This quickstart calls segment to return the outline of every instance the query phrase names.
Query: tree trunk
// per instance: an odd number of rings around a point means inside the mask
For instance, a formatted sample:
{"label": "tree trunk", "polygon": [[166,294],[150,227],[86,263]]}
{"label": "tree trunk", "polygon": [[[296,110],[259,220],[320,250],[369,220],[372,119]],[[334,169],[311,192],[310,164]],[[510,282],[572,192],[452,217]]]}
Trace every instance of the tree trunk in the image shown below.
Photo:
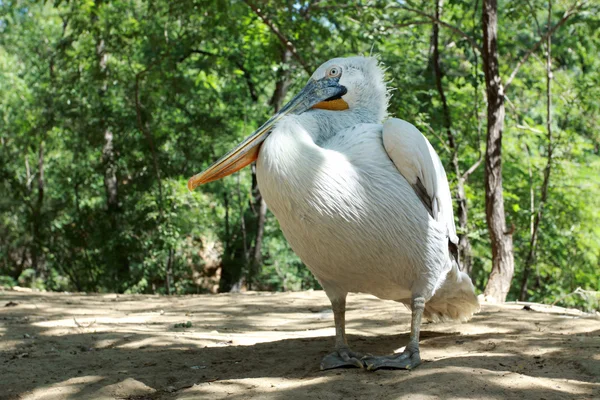
{"label": "tree trunk", "polygon": [[231,229],[230,212],[230,193],[226,190],[223,191],[223,200],[225,208],[224,229],[224,240],[223,247],[221,277],[219,283],[219,292],[238,292],[245,286],[245,280],[243,274],[243,268],[245,265],[238,257],[234,234]]}
{"label": "tree trunk", "polygon": [[[96,55],[97,59],[100,84],[99,95],[101,99],[100,107],[101,111],[100,129],[104,138],[104,143],[102,151],[102,161],[104,165],[104,183],[106,195],[107,208],[113,229],[116,229],[116,216],[115,214],[118,210],[118,183],[116,175],[116,170],[113,138],[113,134],[105,118],[108,110],[103,101],[107,94],[108,86],[108,54],[105,50],[105,40],[98,34],[96,41]],[[95,24],[97,20],[95,13],[91,21]],[[98,1],[97,7],[100,7],[102,2]]]}
{"label": "tree trunk", "polygon": [[107,208],[113,227],[113,229],[116,229],[116,214],[119,208],[118,199],[118,184],[116,174],[116,170],[113,141],[113,134],[109,127],[104,129],[104,143],[102,153],[103,162],[105,166],[104,181],[105,190],[106,194]]}
{"label": "tree trunk", "polygon": [[[39,139],[38,151],[37,196],[37,200],[35,204],[32,208],[32,242],[31,253],[32,267],[36,272],[37,278],[44,280],[46,279],[46,268],[43,251],[43,225],[43,206],[45,190],[44,169],[44,141],[47,134],[54,126],[55,122],[53,89],[54,79],[54,58],[50,58],[48,69],[50,84],[50,91],[46,94],[45,105],[48,112],[46,121],[43,127],[43,133]],[[31,186],[29,186],[29,190],[31,193]],[[29,168],[28,161],[26,167]],[[27,183],[31,185],[32,181]]]}
{"label": "tree trunk", "polygon": [[[250,205],[252,212],[251,223],[241,222],[244,265],[240,263],[239,255],[233,247],[233,243],[226,243],[224,253],[229,259],[224,260],[219,287],[219,291],[239,291],[245,284],[250,289],[255,288],[256,278],[260,273],[262,262],[262,249],[267,212],[267,206],[258,187],[255,164],[252,164],[252,182],[251,186],[252,198]],[[278,112],[282,106],[290,84],[289,77],[289,66],[292,56],[291,50],[282,47],[281,54],[281,67],[278,72],[276,84],[270,103],[273,107],[274,112]],[[254,239],[253,245],[246,251],[246,234]],[[228,213],[226,213],[226,231],[229,231]],[[248,273],[244,276],[242,272],[245,267]],[[230,238],[230,233],[225,236]],[[226,203],[226,211],[229,208]]]}
{"label": "tree trunk", "polygon": [[499,302],[505,302],[514,272],[514,261],[512,232],[506,232],[506,226],[502,182],[502,137],[505,114],[504,95],[501,79],[499,73],[497,39],[497,0],[484,0],[482,10],[483,42],[482,55],[486,83],[487,103],[487,131],[485,163],[486,218],[490,236],[492,251],[492,270],[484,292],[485,295]]}
{"label": "tree trunk", "polygon": [[273,95],[271,99],[271,104],[273,107],[275,113],[279,111],[283,105],[283,102],[289,88],[290,82],[289,78],[290,72],[289,65],[292,55],[289,49],[283,49],[281,57],[281,67],[278,73],[278,77]]}
{"label": "tree trunk", "polygon": [[32,234],[33,238],[31,251],[32,267],[36,272],[38,277],[43,278],[45,274],[45,269],[42,252],[43,244],[41,229],[42,229],[42,210],[45,190],[44,173],[44,148],[43,141],[40,141],[38,151],[37,198],[36,204],[33,208],[32,223]]}
{"label": "tree trunk", "polygon": [[173,277],[174,279],[173,269],[173,265],[174,259],[173,261],[174,252],[172,248],[170,248],[168,252],[168,256],[166,266],[166,287],[167,295],[171,295],[173,294],[174,284]]}
{"label": "tree trunk", "polygon": [[[255,245],[254,245],[251,263],[251,270],[250,274],[251,278],[255,278],[260,272],[262,261],[262,247],[267,210],[267,206],[257,186],[256,188],[254,197],[255,201],[258,206],[258,215],[256,229]],[[251,286],[253,281],[249,280]]]}
{"label": "tree trunk", "polygon": [[472,271],[472,249],[468,234],[469,227],[468,226],[468,206],[465,191],[465,178],[459,176],[457,180],[456,194],[457,198],[458,208],[459,244],[458,247],[461,270],[470,275]]}
{"label": "tree trunk", "polygon": [[[544,207],[547,200],[550,176],[553,158],[554,144],[552,126],[552,114],[551,110],[552,104],[552,94],[551,90],[552,76],[551,47],[551,34],[547,35],[546,79],[547,83],[546,88],[546,94],[547,100],[546,105],[547,119],[546,123],[547,127],[547,152],[546,156],[547,160],[545,166],[540,199],[537,212],[534,218],[532,228],[528,254],[524,266],[519,299],[524,302],[527,298],[527,291],[528,279],[535,260],[539,228],[543,214]],[[548,30],[551,25],[552,5],[552,1],[548,0]]]}
{"label": "tree trunk", "polygon": [[[434,22],[432,34],[433,60],[433,67],[435,75],[436,86],[442,103],[443,121],[449,148],[451,152],[451,165],[456,177],[456,198],[458,205],[458,231],[459,242],[458,247],[461,270],[470,273],[472,264],[471,247],[468,235],[468,206],[464,188],[465,182],[461,172],[458,155],[459,151],[452,128],[452,124],[450,111],[442,82],[443,73],[440,61],[439,42],[439,25]],[[435,16],[436,20],[440,20],[443,0],[434,0],[435,8]]]}
{"label": "tree trunk", "polygon": [[[110,226],[111,235],[119,236],[119,213],[120,213],[116,158],[113,132],[107,120],[109,109],[104,100],[108,93],[108,81],[109,77],[108,62],[109,55],[106,50],[106,44],[101,32],[96,32],[96,55],[99,87],[98,92],[100,100],[99,108],[101,117],[98,127],[98,132],[103,138],[102,157],[104,186],[105,190],[107,213],[107,219]],[[129,261],[126,248],[117,236],[114,244],[109,250],[107,263],[115,263],[116,267],[113,289],[118,292],[122,290],[125,282],[129,279],[130,274]],[[98,18],[97,13],[92,13],[92,26],[97,27]],[[104,3],[99,0],[96,4],[97,11]]]}
{"label": "tree trunk", "polygon": [[[256,169],[253,164],[252,171],[252,191],[255,205],[257,208],[257,219],[255,241],[252,253],[249,284],[252,285],[252,281],[260,272],[262,261],[262,247],[267,211],[267,206],[259,190],[256,177]],[[290,84],[289,75],[289,64],[292,54],[288,48],[283,48],[281,58],[281,67],[278,73],[278,77],[273,95],[271,101],[275,114],[281,109]]]}

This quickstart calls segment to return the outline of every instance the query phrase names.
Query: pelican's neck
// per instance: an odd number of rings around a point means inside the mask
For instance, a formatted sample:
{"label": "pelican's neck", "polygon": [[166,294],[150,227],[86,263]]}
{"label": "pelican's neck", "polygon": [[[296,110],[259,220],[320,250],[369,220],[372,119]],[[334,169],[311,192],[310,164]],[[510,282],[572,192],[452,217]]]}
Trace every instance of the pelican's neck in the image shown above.
{"label": "pelican's neck", "polygon": [[321,145],[341,131],[361,123],[381,123],[382,121],[370,111],[366,110],[354,110],[334,111],[314,109],[299,115],[295,116],[300,125],[304,127],[317,145]]}
{"label": "pelican's neck", "polygon": [[298,173],[298,167],[309,168],[317,168],[322,163],[324,155],[323,150],[324,144],[342,130],[364,123],[382,123],[375,118],[371,117],[372,113],[352,111],[338,111],[312,110],[302,114],[285,116],[278,123],[262,145],[258,163],[269,169],[271,174],[278,174],[287,178],[311,175],[307,173]]}
{"label": "pelican's neck", "polygon": [[316,144],[315,139],[318,135],[318,124],[314,118],[301,115],[288,115],[281,119],[262,144],[257,162],[257,177],[260,190],[270,207],[276,209],[285,202],[285,198],[293,198],[297,192],[301,192],[304,187],[311,185],[305,181],[313,176],[322,163],[323,149]]}

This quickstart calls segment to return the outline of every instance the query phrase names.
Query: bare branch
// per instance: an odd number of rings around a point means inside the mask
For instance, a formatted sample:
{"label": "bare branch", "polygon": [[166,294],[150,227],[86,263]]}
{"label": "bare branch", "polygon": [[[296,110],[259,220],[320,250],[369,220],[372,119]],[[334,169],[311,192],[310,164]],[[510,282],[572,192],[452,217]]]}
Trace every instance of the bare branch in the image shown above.
{"label": "bare branch", "polygon": [[414,21],[410,21],[398,24],[393,24],[393,27],[397,29],[400,28],[409,27],[419,25],[426,25],[431,24],[431,21],[423,20],[416,20]]}
{"label": "bare branch", "polygon": [[[460,270],[470,272],[472,265],[471,247],[468,235],[468,208],[467,199],[465,193],[465,181],[461,172],[459,161],[459,146],[456,140],[455,134],[452,128],[452,121],[449,103],[444,90],[443,79],[444,73],[441,62],[439,33],[441,25],[432,20],[432,36],[431,40],[433,49],[432,54],[432,61],[436,86],[442,105],[443,125],[446,132],[446,136],[451,155],[450,162],[455,175],[456,183],[455,191],[456,191],[455,197],[457,205],[458,227],[458,236],[459,240],[457,248],[457,260]],[[441,19],[441,14],[443,6],[443,0],[434,0],[435,13],[434,15],[436,20]]]}
{"label": "bare branch", "polygon": [[[477,122],[477,139],[478,159],[463,173],[462,178],[463,181],[467,181],[469,177],[479,166],[483,160],[483,152],[481,146],[481,141],[482,119],[479,112],[479,81],[477,77],[477,71],[479,71],[479,56],[474,56],[475,72],[474,102],[473,114]],[[475,26],[475,16],[477,12],[479,1],[476,1],[473,13],[473,23]]]}
{"label": "bare branch", "polygon": [[301,65],[308,75],[312,75],[312,71],[307,63],[302,57],[295,46],[274,24],[262,11],[260,8],[256,7],[253,3],[248,0],[243,0],[254,12],[271,30],[278,38],[283,45],[291,52],[294,57]]}
{"label": "bare branch", "polygon": [[420,120],[419,124],[427,128],[428,131],[432,134],[440,141],[444,148],[448,153],[452,153],[452,152],[448,145],[445,141],[428,123],[421,121]]}
{"label": "bare branch", "polygon": [[538,35],[542,36],[542,31],[538,20],[536,15],[536,11],[532,4],[530,0],[526,0],[528,6],[529,6],[531,13],[531,15],[536,25],[537,29]]}
{"label": "bare branch", "polygon": [[587,4],[587,0],[580,3],[576,3],[567,10],[563,15],[560,21],[555,24],[552,28],[548,29],[544,36],[528,50],[518,62],[506,82],[504,86],[505,93],[512,82],[518,73],[520,69],[527,61],[532,54],[537,51],[542,44],[547,41],[548,37],[552,36],[562,25],[566,23],[569,18],[579,12],[583,6]]}
{"label": "bare branch", "polygon": [[391,6],[387,8],[396,8],[405,10],[411,12],[415,13],[432,21],[453,31],[461,36],[467,40],[471,45],[475,49],[481,54],[481,48],[474,38],[459,28],[447,22],[443,21],[435,16],[426,13],[420,10],[404,6]]}
{"label": "bare branch", "polygon": [[219,54],[214,53],[207,51],[199,49],[190,49],[187,54],[186,54],[179,59],[179,62],[182,62],[184,60],[192,54],[197,54],[209,56],[214,57],[219,57]]}
{"label": "bare branch", "polygon": [[[527,296],[527,290],[528,280],[532,267],[535,263],[537,245],[541,221],[543,217],[543,212],[548,196],[550,176],[553,162],[554,140],[552,126],[552,91],[551,86],[553,77],[552,68],[551,39],[553,35],[546,35],[546,44],[547,48],[546,61],[546,108],[547,146],[547,152],[546,156],[547,160],[543,175],[543,179],[540,198],[537,212],[534,216],[531,235],[528,254],[525,262],[523,276],[520,291],[520,300],[524,300]],[[548,0],[548,27],[551,22],[552,4],[552,0]]]}
{"label": "bare branch", "polygon": [[515,126],[519,129],[529,131],[538,134],[542,134],[543,132],[539,130],[526,125],[518,124]]}
{"label": "bare branch", "polygon": [[478,160],[473,164],[472,164],[470,168],[465,171],[462,176],[463,180],[467,180],[470,175],[477,169],[483,160],[483,155],[480,151]]}
{"label": "bare branch", "polygon": [[300,13],[304,18],[305,20],[309,20],[310,18],[311,12],[311,8],[316,7],[318,6],[321,0],[315,0],[313,1],[309,1],[307,5],[304,9],[302,9]]}
{"label": "bare branch", "polygon": [[257,92],[256,87],[253,81],[252,81],[250,73],[243,63],[239,61],[235,61],[235,63],[239,70],[242,71],[244,77],[252,100],[255,102],[259,101],[258,100],[258,96]]}

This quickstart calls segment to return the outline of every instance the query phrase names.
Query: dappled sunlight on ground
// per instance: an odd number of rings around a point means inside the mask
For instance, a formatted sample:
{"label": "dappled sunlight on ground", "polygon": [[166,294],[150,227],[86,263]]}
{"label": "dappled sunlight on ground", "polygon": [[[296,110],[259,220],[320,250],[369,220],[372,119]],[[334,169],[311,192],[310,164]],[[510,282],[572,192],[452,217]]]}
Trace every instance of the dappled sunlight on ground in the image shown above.
{"label": "dappled sunlight on ground", "polygon": [[[574,311],[531,305],[531,312],[516,304],[487,305],[468,323],[422,324],[421,354],[425,363],[413,371],[378,371],[374,373],[358,370],[318,371],[319,361],[332,347],[333,317],[329,303],[323,292],[265,293],[161,297],[147,296],[22,293],[0,291],[0,306],[13,301],[17,306],[0,307],[0,399],[218,399],[300,399],[309,398],[332,399],[377,398],[388,399],[525,399],[600,398],[600,320]],[[384,354],[401,351],[408,341],[410,314],[403,305],[365,295],[350,295],[348,301],[347,324],[350,344],[357,352]]]}

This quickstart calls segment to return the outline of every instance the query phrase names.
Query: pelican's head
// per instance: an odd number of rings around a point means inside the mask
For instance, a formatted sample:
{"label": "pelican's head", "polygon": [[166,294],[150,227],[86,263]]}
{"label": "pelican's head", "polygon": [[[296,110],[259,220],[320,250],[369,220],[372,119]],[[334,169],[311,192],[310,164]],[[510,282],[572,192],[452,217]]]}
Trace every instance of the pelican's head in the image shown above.
{"label": "pelican's head", "polygon": [[386,113],[388,98],[386,86],[384,80],[384,72],[375,58],[358,56],[347,58],[336,58],[328,61],[320,66],[313,74],[304,88],[288,103],[277,113],[245,140],[201,173],[194,176],[188,182],[188,188],[192,190],[199,185],[223,178],[243,168],[257,159],[261,145],[279,120],[289,114],[301,114],[307,112],[324,112],[354,114],[360,114],[363,118],[362,122],[381,122]]}
{"label": "pelican's head", "polygon": [[345,92],[332,108],[331,101],[324,101],[312,107],[330,110],[349,110],[349,112],[360,112],[368,115],[369,122],[381,122],[386,114],[388,103],[388,93],[384,78],[384,71],[375,57],[356,56],[347,58],[335,58],[324,63],[312,74],[311,81],[325,80],[329,77],[337,77],[338,85],[345,88]]}

